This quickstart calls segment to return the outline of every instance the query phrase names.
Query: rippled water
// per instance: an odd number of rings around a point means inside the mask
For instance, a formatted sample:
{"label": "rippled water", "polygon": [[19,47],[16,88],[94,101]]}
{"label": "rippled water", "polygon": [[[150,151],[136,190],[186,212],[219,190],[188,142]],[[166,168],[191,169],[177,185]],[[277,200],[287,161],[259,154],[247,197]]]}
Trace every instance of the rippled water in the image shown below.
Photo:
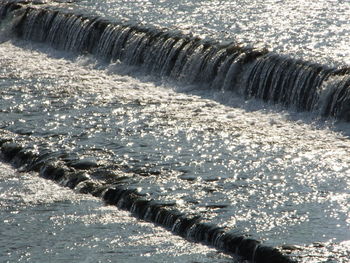
{"label": "rippled water", "polygon": [[99,200],[86,195],[77,194],[39,177],[35,174],[17,172],[4,163],[0,163],[0,223],[0,231],[1,235],[0,244],[0,262],[133,262],[234,262],[232,258],[202,245],[192,244],[160,228],[148,223],[138,221],[127,213],[110,206],[106,206]]}
{"label": "rippled water", "polygon": [[105,161],[118,163],[139,174],[144,172],[145,176],[135,175],[133,181],[140,191],[156,199],[176,201],[179,210],[199,212],[209,221],[248,233],[273,245],[290,244],[307,245],[313,242],[341,242],[349,240],[349,142],[347,137],[320,124],[299,120],[289,120],[290,115],[270,108],[256,111],[252,105],[236,107],[239,102],[231,102],[231,106],[226,106],[200,96],[177,92],[161,83],[150,82],[142,74],[139,79],[119,74],[126,70],[117,65],[92,64],[93,60],[85,57],[76,57],[38,46],[31,46],[27,44],[5,42],[0,45],[1,58],[1,95],[2,127],[17,133],[46,139],[53,151],[61,149],[79,158],[88,157],[101,163]]}
{"label": "rippled water", "polygon": [[[36,145],[37,139],[46,144],[52,152],[62,150],[72,159],[89,159],[101,165],[113,163],[118,165],[131,175],[129,184],[145,195],[153,199],[174,202],[179,210],[200,214],[206,221],[251,235],[272,246],[293,245],[301,250],[292,252],[301,256],[301,262],[346,262],[349,255],[350,195],[349,189],[350,161],[349,124],[317,119],[312,113],[297,113],[252,100],[246,101],[226,93],[203,91],[195,86],[176,85],[167,80],[145,75],[139,68],[126,66],[118,62],[109,65],[90,57],[56,51],[47,46],[3,38],[0,47],[0,127],[20,135],[24,143]],[[35,259],[32,255],[41,250],[40,239],[38,247],[31,248],[25,241],[33,232],[25,222],[28,217],[38,222],[45,235],[59,237],[55,247],[47,253],[58,256],[63,248],[73,249],[64,256],[71,259],[97,246],[96,250],[107,247],[98,259],[111,260],[113,253],[132,252],[131,262],[150,256],[156,263],[171,255],[176,255],[170,262],[197,260],[228,259],[200,246],[192,251],[189,244],[162,232],[156,232],[157,238],[151,238],[138,250],[132,243],[144,233],[154,233],[150,225],[133,220],[125,213],[102,205],[99,201],[61,189],[32,175],[24,175],[35,182],[26,187],[19,175],[8,169],[1,182],[3,187],[17,190],[2,194],[1,215],[5,223],[24,224],[24,235],[19,231],[13,246],[23,248],[14,253],[9,245],[3,244],[9,257]],[[152,2],[138,1],[106,2],[96,5],[95,1],[83,1],[78,3],[102,14],[161,26],[174,27],[224,39],[222,29],[235,20],[239,38],[248,43],[276,41],[275,50],[291,51],[290,45],[306,56],[322,53],[321,60],[345,62],[347,48],[339,44],[346,35],[348,2],[338,1],[339,5],[332,5],[332,1],[324,1],[324,8],[320,9],[310,2],[293,6],[293,12],[288,12],[290,23],[280,10],[292,10],[290,1],[236,4],[224,2],[219,5],[206,5],[205,1]],[[329,49],[336,42],[322,36],[331,26],[336,16],[342,34],[338,35],[336,50],[345,54],[343,59]],[[84,229],[73,234],[85,238],[77,245],[64,237],[77,226]],[[270,26],[262,27],[271,13],[276,13],[273,26],[289,34],[284,35]],[[111,236],[110,227],[123,227],[126,231],[117,238]],[[294,28],[292,23],[300,25],[297,36],[289,33]],[[39,191],[29,188],[39,184],[44,188],[47,183],[49,188]],[[310,17],[312,25],[303,22],[302,17]],[[31,204],[32,194],[39,198]],[[9,207],[11,202],[16,202],[12,211]],[[303,45],[314,45],[311,51]],[[20,188],[26,194],[17,196]],[[324,45],[315,46],[322,38]],[[174,5],[181,11],[173,13]],[[61,235],[54,229],[63,229]],[[23,212],[19,213],[16,201]],[[304,10],[314,10],[306,15]],[[227,34],[233,34],[227,26]],[[107,220],[107,229],[103,220]]]}
{"label": "rippled water", "polygon": [[348,43],[350,31],[350,23],[348,18],[350,14],[350,2],[346,0],[331,0],[313,1],[309,0],[300,2],[292,1],[269,0],[249,1],[245,0],[225,1],[216,0],[196,1],[191,0],[173,1],[160,1],[150,0],[132,1],[128,0],[120,1],[109,0],[109,1],[82,0],[78,2],[78,8],[86,7],[89,11],[93,11],[103,16],[109,16],[115,19],[125,19],[132,22],[171,28],[215,39],[231,41],[236,41],[255,46],[267,46],[277,52],[291,55],[307,60],[315,61],[327,64],[346,65],[350,64],[350,49]]}

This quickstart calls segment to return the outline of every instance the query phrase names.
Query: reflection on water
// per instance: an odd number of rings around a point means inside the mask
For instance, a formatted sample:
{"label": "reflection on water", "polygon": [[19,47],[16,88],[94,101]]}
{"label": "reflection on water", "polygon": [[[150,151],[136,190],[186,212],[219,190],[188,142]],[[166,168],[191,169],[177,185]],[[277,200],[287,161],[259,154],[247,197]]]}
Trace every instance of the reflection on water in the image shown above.
{"label": "reflection on water", "polygon": [[291,54],[305,60],[317,61],[327,65],[332,63],[345,65],[350,64],[350,49],[348,43],[350,5],[349,1],[343,0],[334,1],[328,0],[299,2],[290,0],[283,1],[275,0],[266,1],[261,0],[257,1],[238,0],[232,1],[209,0],[201,1],[186,0],[182,1],[157,1],[153,0],[131,1],[118,1],[112,0],[108,1],[84,0],[73,5],[73,9],[84,7],[104,17],[109,16],[114,19],[125,20],[137,23],[156,25],[181,30],[187,33],[194,33],[203,36],[223,40],[240,42],[257,46],[266,46],[279,53]]}
{"label": "reflection on water", "polygon": [[78,194],[58,186],[54,183],[38,177],[36,174],[18,173],[8,166],[0,162],[0,223],[0,231],[1,235],[0,244],[0,262],[7,262],[159,262],[236,262],[232,258],[207,247],[197,244],[192,244],[160,228],[145,222],[138,221],[127,213],[110,206],[106,206],[97,199],[84,195]]}
{"label": "reflection on water", "polygon": [[[29,144],[37,138],[45,142],[52,153],[59,150],[68,154],[70,158],[89,158],[101,164],[113,162],[132,174],[132,182],[144,194],[156,199],[176,202],[178,210],[200,213],[208,221],[254,235],[272,245],[292,244],[297,245],[308,245],[316,241],[325,243],[326,248],[321,257],[326,257],[334,245],[341,247],[336,255],[348,253],[349,227],[349,196],[348,185],[350,144],[347,137],[330,129],[326,124],[312,123],[310,115],[295,114],[300,121],[290,121],[286,113],[263,105],[257,111],[255,101],[245,102],[236,98],[231,101],[223,100],[228,106],[203,97],[215,96],[219,102],[221,93],[211,94],[199,91],[195,94],[179,93],[175,89],[183,90],[189,87],[174,87],[168,83],[146,77],[134,72],[134,78],[127,75],[136,69],[124,67],[118,63],[109,66],[97,63],[86,57],[77,58],[38,46],[31,47],[26,44],[5,42],[0,45],[1,127],[22,135]],[[59,210],[67,208],[67,218],[56,217],[55,202],[44,203],[42,207],[32,206],[25,208],[24,217],[48,226],[48,235],[56,236],[60,225],[68,225],[67,233],[76,227],[72,221],[81,206],[81,219],[89,214],[122,213],[111,208],[103,209],[97,200],[84,199],[75,204],[74,198],[65,198]],[[70,256],[85,254],[95,243],[86,245],[62,244],[58,238],[56,245],[74,250]],[[86,240],[94,240],[95,232],[86,229]],[[129,226],[122,226],[128,231],[121,239],[126,240],[132,239]],[[9,222],[18,215],[14,210],[8,210]],[[108,236],[99,238],[109,245],[114,239]],[[15,195],[8,200],[13,203],[18,201]],[[19,224],[24,224],[22,215]],[[32,213],[40,215],[33,218]],[[82,225],[89,224],[82,220]],[[57,222],[53,228],[52,222]]]}

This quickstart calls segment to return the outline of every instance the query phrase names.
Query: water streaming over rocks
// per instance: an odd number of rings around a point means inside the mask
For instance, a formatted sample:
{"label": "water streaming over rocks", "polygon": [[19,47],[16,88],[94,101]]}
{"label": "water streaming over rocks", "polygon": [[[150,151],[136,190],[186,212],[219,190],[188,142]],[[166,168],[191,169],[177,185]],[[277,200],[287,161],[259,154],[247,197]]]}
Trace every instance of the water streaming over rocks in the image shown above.
{"label": "water streaming over rocks", "polygon": [[[1,136],[1,152],[4,159],[23,171],[38,171],[41,177],[55,181],[59,184],[77,190],[82,193],[90,194],[97,197],[102,197],[107,204],[116,205],[118,208],[129,211],[137,217],[164,227],[176,234],[193,241],[210,245],[223,251],[258,263],[261,262],[293,262],[284,256],[276,249],[261,245],[260,242],[243,235],[226,233],[224,228],[209,224],[200,222],[200,216],[194,215],[187,215],[175,209],[171,209],[174,204],[163,203],[148,199],[137,193],[136,189],[130,188],[124,185],[122,179],[126,178],[122,171],[101,168],[100,170],[95,171],[91,168],[98,165],[84,161],[68,166],[64,163],[70,164],[70,160],[62,162],[57,154],[53,154],[46,150],[36,149],[37,155],[32,149],[28,149],[12,142],[12,140],[16,135],[4,132]],[[100,180],[105,174],[109,174],[109,184]],[[90,174],[81,171],[89,168]]]}
{"label": "water streaming over rocks", "polygon": [[1,262],[89,262],[160,262],[219,262],[223,263],[234,262],[241,262],[211,248],[201,245],[187,242],[180,237],[171,234],[160,227],[133,218],[129,213],[112,206],[106,206],[98,199],[88,195],[83,195],[61,187],[54,182],[38,177],[36,173],[14,171],[12,167],[1,162],[0,167],[0,218],[1,222],[0,257]]}
{"label": "water streaming over rocks", "polygon": [[[6,37],[2,47],[18,55],[14,57],[2,50],[2,88],[1,151],[4,158],[22,171],[35,171],[43,177],[83,193],[88,193],[131,213],[136,217],[159,225],[186,239],[209,245],[252,262],[317,262],[321,259],[345,262],[348,255],[348,207],[349,193],[344,187],[347,183],[349,144],[347,137],[336,131],[328,130],[327,123],[309,124],[304,114],[291,121],[281,109],[270,108],[258,100],[279,104],[292,111],[310,111],[316,115],[349,121],[348,95],[349,77],[348,70],[329,67],[276,54],[265,49],[258,49],[233,43],[227,44],[202,39],[171,30],[136,25],[41,5],[37,6],[11,2],[1,2],[0,14]],[[10,32],[19,38],[41,43],[72,54],[73,58],[39,46],[29,47],[18,41],[13,44],[7,42]],[[191,89],[190,93],[178,93],[169,89],[170,81]],[[232,107],[207,99],[208,92],[233,103]],[[255,106],[251,110],[242,98],[249,99]],[[84,54],[77,59],[74,54]]]}
{"label": "water streaming over rocks", "polygon": [[209,88],[221,90],[234,91],[248,98],[252,97],[293,107],[298,110],[317,111],[323,116],[330,116],[350,121],[350,115],[348,107],[349,101],[349,78],[348,69],[327,68],[327,66],[289,58],[271,53],[264,49],[260,50],[231,43],[225,45],[165,30],[112,22],[101,18],[61,11],[22,6],[21,4],[4,4],[0,13],[3,17],[16,8],[18,14],[13,25],[13,31],[17,36],[25,39],[48,43],[58,49],[83,53],[87,52],[112,62],[119,60],[128,65],[140,66],[148,73],[164,76],[186,83],[194,83]]}

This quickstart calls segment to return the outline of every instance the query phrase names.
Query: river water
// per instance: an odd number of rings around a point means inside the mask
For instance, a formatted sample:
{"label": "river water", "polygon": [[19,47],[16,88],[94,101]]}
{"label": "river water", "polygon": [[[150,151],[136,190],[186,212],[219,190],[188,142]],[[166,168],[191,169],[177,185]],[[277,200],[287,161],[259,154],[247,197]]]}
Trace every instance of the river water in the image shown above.
{"label": "river water", "polygon": [[[108,63],[90,55],[56,50],[44,44],[20,40],[8,34],[7,27],[3,26],[0,48],[1,129],[13,132],[21,142],[33,146],[44,144],[51,152],[62,151],[72,160],[81,159],[88,160],[102,166],[112,163],[121,167],[130,175],[127,182],[141,194],[155,200],[172,203],[182,212],[200,214],[205,221],[250,235],[270,246],[283,247],[301,262],[347,262],[350,254],[350,194],[349,190],[350,158],[349,124],[331,119],[320,119],[316,113],[299,112],[253,99],[245,100],[233,93],[202,89],[192,84],[177,83],[170,79],[154,76],[135,66],[127,66],[119,61]],[[39,177],[34,173],[19,173],[1,162],[0,185],[1,192],[0,241],[1,261],[62,262],[72,259],[76,262],[115,262],[116,258],[125,262],[235,262],[235,258],[222,254],[211,248],[186,241],[161,228],[134,218],[128,213],[103,204],[99,199],[75,193]],[[98,4],[94,1],[81,1],[78,5],[102,16],[111,16],[117,19],[145,20],[144,25],[153,24],[186,30],[193,27],[199,30],[195,33],[223,39],[223,35],[215,34],[225,13],[213,20],[212,15],[216,9],[230,13],[233,4],[211,5],[208,13],[205,4],[194,1],[176,1],[181,14],[164,11],[173,8],[167,1],[154,2],[148,1],[117,1]],[[312,49],[322,53],[322,62],[332,57],[330,64],[344,64],[349,56],[339,57],[326,46],[333,42],[328,37],[324,49]],[[321,9],[315,8],[320,14],[327,13],[331,22],[334,17],[332,11],[336,6],[342,17],[347,15],[346,2],[338,1],[340,5]],[[244,40],[255,44],[251,29],[236,33]],[[253,9],[268,12],[257,3],[245,12],[236,12],[242,16],[249,16]],[[300,45],[286,40],[293,47],[304,50]],[[347,22],[339,18],[340,27],[346,28]],[[263,6],[279,8],[277,3],[270,3]],[[282,43],[274,34],[267,38]],[[335,46],[336,52],[350,52]],[[304,34],[312,40],[314,35],[309,32]],[[63,9],[73,8],[75,4],[68,4]],[[239,21],[246,21],[243,17],[233,16]],[[339,44],[347,34],[339,35]],[[281,47],[276,44],[275,51],[281,51]],[[175,23],[184,16],[187,20]],[[297,4],[293,10],[301,10]],[[317,24],[319,16],[312,20]],[[314,31],[322,30],[314,25]],[[324,1],[329,6],[333,1]]]}
{"label": "river water", "polygon": [[26,173],[18,173],[6,164],[1,163],[0,186],[1,191],[0,200],[1,238],[0,242],[0,262],[139,262],[232,262],[231,258],[205,246],[196,244],[192,244],[154,225],[136,220],[127,213],[112,206],[105,206],[100,200],[87,195],[78,194],[63,188],[34,174]]}
{"label": "river water", "polygon": [[273,0],[261,1],[237,0],[233,1],[211,0],[198,1],[194,0],[164,1],[149,0],[131,1],[127,0],[119,1],[110,0],[101,2],[93,0],[77,1],[77,5],[73,4],[72,8],[84,8],[104,17],[149,25],[156,25],[199,35],[205,38],[218,39],[222,41],[235,41],[256,46],[266,46],[277,52],[286,54],[306,60],[316,61],[326,64],[349,65],[350,49],[347,43],[350,32],[350,23],[348,19],[350,12],[350,3],[345,0],[322,0],[317,2],[309,0],[301,2]]}

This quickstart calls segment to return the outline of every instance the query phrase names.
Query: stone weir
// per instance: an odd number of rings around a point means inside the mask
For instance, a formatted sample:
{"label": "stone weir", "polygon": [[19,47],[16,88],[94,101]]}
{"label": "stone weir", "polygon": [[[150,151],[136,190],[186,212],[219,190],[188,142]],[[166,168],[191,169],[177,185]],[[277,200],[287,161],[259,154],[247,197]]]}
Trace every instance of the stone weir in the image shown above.
{"label": "stone weir", "polygon": [[147,74],[169,78],[180,83],[193,84],[199,88],[212,89],[224,92],[231,91],[246,99],[257,98],[268,102],[275,103],[300,111],[311,111],[322,117],[330,117],[343,120],[350,121],[350,70],[346,68],[337,69],[314,63],[276,54],[265,49],[257,49],[232,43],[223,43],[213,40],[205,40],[178,32],[163,29],[147,27],[120,22],[110,21],[99,17],[76,13],[47,7],[35,6],[26,2],[0,1],[0,19],[5,23],[9,23],[12,31],[16,36],[24,39],[46,43],[55,48],[80,53],[89,53],[108,62],[119,61],[127,65],[138,66]]}
{"label": "stone weir", "polygon": [[234,234],[227,229],[202,221],[200,216],[195,214],[188,215],[176,209],[175,204],[149,199],[137,192],[136,187],[130,184],[130,174],[123,172],[122,168],[114,165],[102,165],[89,161],[70,159],[65,152],[52,152],[46,147],[44,142],[28,142],[28,138],[0,129],[0,157],[13,165],[21,171],[35,171],[42,177],[56,182],[60,185],[71,188],[81,193],[89,194],[103,199],[106,203],[128,211],[137,218],[156,224],[190,241],[206,244],[226,253],[254,263],[289,263],[296,262],[290,257],[282,254],[278,249],[264,245],[259,241],[251,238],[247,235],[241,234]]}

